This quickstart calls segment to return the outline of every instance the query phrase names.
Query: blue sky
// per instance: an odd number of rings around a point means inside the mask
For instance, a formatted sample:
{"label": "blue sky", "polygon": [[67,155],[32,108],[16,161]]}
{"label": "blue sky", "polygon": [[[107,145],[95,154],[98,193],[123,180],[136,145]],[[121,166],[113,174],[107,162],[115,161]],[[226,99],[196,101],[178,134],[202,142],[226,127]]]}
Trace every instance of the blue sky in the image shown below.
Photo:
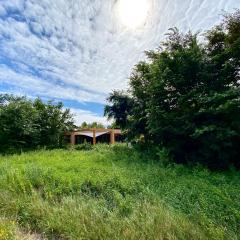
{"label": "blue sky", "polygon": [[[39,96],[46,100],[51,99],[64,101],[66,107],[70,107],[75,116],[76,123],[97,121],[107,124],[106,120],[103,116],[103,110],[106,98],[113,89],[126,89],[128,85],[128,78],[134,65],[140,60],[144,58],[144,50],[153,49],[157,47],[169,28],[175,26],[184,32],[190,29],[204,31],[220,21],[223,11],[232,11],[236,8],[240,8],[240,0],[140,0],[146,2],[145,8],[139,4],[131,4],[131,9],[121,9],[124,0],[0,0],[0,93],[8,93],[25,95],[31,98]],[[137,25],[132,24],[134,19],[127,19],[133,16],[142,16]],[[129,7],[125,3],[124,8]],[[128,10],[129,15],[125,14]]]}

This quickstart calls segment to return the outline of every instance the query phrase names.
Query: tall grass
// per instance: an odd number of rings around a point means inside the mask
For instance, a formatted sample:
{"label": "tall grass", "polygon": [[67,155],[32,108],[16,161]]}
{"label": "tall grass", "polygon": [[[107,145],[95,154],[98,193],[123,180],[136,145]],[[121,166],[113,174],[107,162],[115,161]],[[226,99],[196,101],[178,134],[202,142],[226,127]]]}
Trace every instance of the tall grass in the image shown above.
{"label": "tall grass", "polygon": [[20,239],[28,236],[32,239],[59,239],[198,239],[240,239],[240,174],[236,172],[213,173],[201,168],[189,168],[181,166],[164,166],[155,161],[146,154],[142,154],[123,145],[109,146],[100,145],[89,151],[64,150],[40,151],[25,153],[20,155],[4,156],[0,157],[0,239]]}

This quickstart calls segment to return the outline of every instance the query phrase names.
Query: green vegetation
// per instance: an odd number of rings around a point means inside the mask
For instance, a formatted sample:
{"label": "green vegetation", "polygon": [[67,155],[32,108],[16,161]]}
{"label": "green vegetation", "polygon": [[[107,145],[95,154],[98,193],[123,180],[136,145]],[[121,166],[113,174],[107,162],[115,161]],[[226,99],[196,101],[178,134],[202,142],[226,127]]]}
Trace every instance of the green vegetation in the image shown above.
{"label": "green vegetation", "polygon": [[108,99],[109,103],[105,108],[105,114],[109,119],[113,118],[118,126],[126,130],[129,140],[138,141],[141,137],[146,146],[156,146],[166,150],[174,161],[178,163],[200,163],[215,169],[223,169],[233,166],[240,168],[239,156],[240,152],[239,144],[240,140],[240,76],[239,72],[240,66],[240,9],[234,13],[225,17],[221,24],[206,33],[204,41],[200,41],[198,35],[192,33],[182,34],[175,28],[171,29],[166,39],[157,50],[146,52],[147,60],[139,62],[133,70],[130,79],[130,88],[126,93],[114,91]]}
{"label": "green vegetation", "polygon": [[85,122],[83,122],[80,127],[80,129],[96,128],[105,128],[103,124],[96,122],[89,123]]}
{"label": "green vegetation", "polygon": [[[94,146],[85,144],[60,150],[41,150],[12,155],[0,156],[0,240],[31,239],[86,239],[177,240],[196,239],[235,240],[240,239],[240,173],[234,169],[240,168],[239,156],[240,128],[240,10],[231,15],[227,15],[222,23],[206,33],[205,42],[199,42],[197,34],[182,34],[175,28],[171,29],[166,40],[157,51],[146,51],[148,59],[136,65],[131,76],[129,92],[115,91],[108,98],[109,104],[105,108],[105,115],[114,121],[111,127],[119,127],[123,129],[128,141],[132,142],[133,149],[125,145],[102,145]],[[21,97],[0,94],[0,153],[8,153],[31,149],[64,147],[64,133],[75,128],[70,110],[64,108],[62,103],[44,102],[40,99],[32,100]],[[104,127],[96,122],[91,124],[83,123],[81,127]],[[218,169],[228,169],[228,172],[212,172],[202,166]]]}
{"label": "green vegetation", "polygon": [[150,239],[184,239],[217,239],[235,240],[240,238],[240,174],[235,172],[214,173],[202,168],[190,168],[180,165],[162,165],[147,153],[141,153],[124,145],[107,146],[99,145],[88,151],[66,150],[39,151],[24,153],[20,155],[4,156],[0,157],[0,239],[39,239],[40,236],[47,239]]}
{"label": "green vegetation", "polygon": [[18,150],[27,149],[31,149],[44,146],[51,147],[58,147],[62,146],[64,133],[73,128],[73,120],[69,109],[64,109],[62,102],[55,103],[51,101],[44,103],[39,97],[33,101],[29,100],[25,97],[21,97],[4,94],[0,94],[0,152],[15,152]]}

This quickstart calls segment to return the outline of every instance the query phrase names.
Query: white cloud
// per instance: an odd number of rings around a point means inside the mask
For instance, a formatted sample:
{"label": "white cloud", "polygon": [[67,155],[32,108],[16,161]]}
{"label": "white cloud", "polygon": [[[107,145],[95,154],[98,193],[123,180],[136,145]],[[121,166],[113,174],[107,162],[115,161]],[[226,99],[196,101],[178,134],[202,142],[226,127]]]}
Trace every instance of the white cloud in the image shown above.
{"label": "white cloud", "polygon": [[[34,95],[44,96],[49,98],[62,99],[72,100],[76,100],[80,102],[89,102],[91,101],[103,103],[102,95],[97,93],[93,95],[87,91],[81,90],[82,89],[73,88],[68,86],[60,85],[55,84],[50,81],[45,81],[42,79],[32,75],[27,71],[23,74],[24,73],[19,73],[12,70],[5,66],[0,66],[0,78],[2,83],[9,83],[14,86],[17,86],[22,93],[26,93]],[[24,67],[22,65],[22,70]]]}
{"label": "white cloud", "polygon": [[71,112],[74,116],[75,124],[77,124],[79,126],[84,122],[91,123],[96,122],[104,124],[106,127],[111,124],[111,121],[108,121],[105,117],[101,117],[94,113],[90,111],[81,110],[81,109],[70,108]]}
{"label": "white cloud", "polygon": [[191,29],[196,30],[200,29],[204,30],[210,27],[220,20],[220,13],[224,10],[231,11],[235,8],[240,8],[240,2],[235,0],[149,0],[151,7],[149,14],[144,26],[134,30],[126,28],[117,18],[116,10],[117,0],[76,0],[72,1],[64,0],[9,0],[0,2],[0,58],[2,59],[0,69],[0,81],[16,87],[27,94],[43,95],[49,97],[67,99],[82,102],[104,102],[107,95],[111,90],[116,89],[126,88],[128,83],[127,79],[134,64],[142,58],[144,50],[155,48],[163,38],[168,28],[175,26],[184,31]]}

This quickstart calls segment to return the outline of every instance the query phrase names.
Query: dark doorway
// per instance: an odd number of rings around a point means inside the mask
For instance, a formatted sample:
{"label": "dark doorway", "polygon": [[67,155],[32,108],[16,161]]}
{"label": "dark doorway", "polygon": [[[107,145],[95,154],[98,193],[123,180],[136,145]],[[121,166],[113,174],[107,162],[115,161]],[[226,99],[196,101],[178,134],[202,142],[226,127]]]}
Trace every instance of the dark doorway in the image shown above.
{"label": "dark doorway", "polygon": [[77,145],[80,144],[86,143],[93,144],[93,138],[91,137],[86,136],[82,135],[78,135],[76,136],[75,137],[75,142]]}
{"label": "dark doorway", "polygon": [[100,136],[99,135],[96,139],[96,143],[102,143],[109,144],[110,142],[110,134],[108,133],[105,134]]}

